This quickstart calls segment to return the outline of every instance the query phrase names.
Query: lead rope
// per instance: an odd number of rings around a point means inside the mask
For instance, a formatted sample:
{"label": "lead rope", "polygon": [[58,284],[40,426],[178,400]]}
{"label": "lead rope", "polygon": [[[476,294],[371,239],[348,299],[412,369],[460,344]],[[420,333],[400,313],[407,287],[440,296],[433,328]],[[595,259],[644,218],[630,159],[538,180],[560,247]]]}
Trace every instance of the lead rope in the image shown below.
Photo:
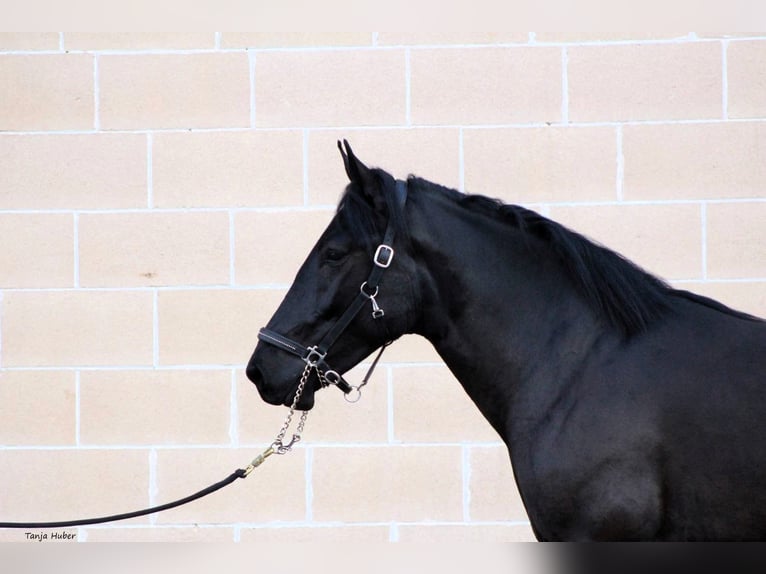
{"label": "lead rope", "polygon": [[[291,439],[287,444],[283,442],[292,421],[299,400],[305,388],[312,368],[317,367],[307,363],[288,414],[283,425],[275,439],[267,449],[253,459],[245,469],[238,468],[226,478],[194,494],[172,502],[132,512],[94,518],[48,522],[0,522],[0,528],[19,528],[32,529],[73,527],[118,521],[147,515],[177,507],[188,503],[208,495],[230,484],[236,480],[245,478],[271,455],[276,453],[282,455],[291,451],[293,446],[300,441],[309,411],[303,411]],[[320,380],[324,379],[324,374],[317,368]]]}
{"label": "lead rope", "polygon": [[[309,411],[302,411],[294,432],[289,442],[285,444],[284,439],[291,426],[298,403],[304,391],[312,369],[316,369],[318,378],[324,387],[331,384],[327,379],[326,374],[317,367],[316,363],[307,361],[296,392],[284,422],[279,432],[269,447],[253,459],[244,469],[238,468],[226,478],[194,494],[172,502],[132,512],[101,517],[66,521],[46,522],[0,522],[0,528],[24,528],[31,529],[72,527],[112,522],[148,515],[183,505],[208,495],[230,484],[236,480],[245,478],[264,462],[267,458],[274,454],[283,455],[291,451],[294,446],[300,442]],[[353,403],[360,398],[362,387],[366,386],[383,350],[391,343],[387,343],[381,349],[362,383],[353,389],[358,393]]]}

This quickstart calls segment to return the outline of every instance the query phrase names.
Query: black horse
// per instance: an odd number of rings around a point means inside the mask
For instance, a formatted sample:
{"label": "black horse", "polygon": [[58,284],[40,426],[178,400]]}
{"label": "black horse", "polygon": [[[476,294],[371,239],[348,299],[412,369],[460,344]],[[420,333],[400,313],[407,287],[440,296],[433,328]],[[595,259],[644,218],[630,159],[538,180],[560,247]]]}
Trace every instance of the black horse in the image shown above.
{"label": "black horse", "polygon": [[246,371],[266,402],[291,405],[302,373],[309,365],[313,372],[296,407],[311,409],[315,391],[330,382],[350,391],[341,375],[378,348],[408,332],[426,337],[509,448],[514,474],[534,532],[540,540],[683,540],[766,539],[766,322],[699,295],[675,289],[614,252],[530,210],[475,195],[466,195],[412,176],[402,183],[381,169],[369,169],[355,157],[347,143],[340,149],[350,181],[334,218],[306,260],[281,306],[262,333]]}

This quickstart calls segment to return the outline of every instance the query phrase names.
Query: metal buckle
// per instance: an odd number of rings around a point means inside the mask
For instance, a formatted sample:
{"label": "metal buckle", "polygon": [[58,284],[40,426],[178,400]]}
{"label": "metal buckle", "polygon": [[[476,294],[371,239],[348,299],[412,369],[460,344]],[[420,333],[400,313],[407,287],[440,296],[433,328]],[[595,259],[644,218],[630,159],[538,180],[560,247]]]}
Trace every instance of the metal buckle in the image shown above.
{"label": "metal buckle", "polygon": [[326,381],[330,385],[336,385],[340,382],[341,378],[340,374],[333,370],[329,370],[324,373],[324,377]]}
{"label": "metal buckle", "polygon": [[394,257],[395,252],[393,248],[385,244],[380,244],[377,248],[375,253],[373,259],[375,265],[384,269],[389,267]]}
{"label": "metal buckle", "polygon": [[325,357],[327,353],[321,353],[318,349],[316,345],[312,347],[308,348],[308,352],[303,359],[309,367],[316,367]]}

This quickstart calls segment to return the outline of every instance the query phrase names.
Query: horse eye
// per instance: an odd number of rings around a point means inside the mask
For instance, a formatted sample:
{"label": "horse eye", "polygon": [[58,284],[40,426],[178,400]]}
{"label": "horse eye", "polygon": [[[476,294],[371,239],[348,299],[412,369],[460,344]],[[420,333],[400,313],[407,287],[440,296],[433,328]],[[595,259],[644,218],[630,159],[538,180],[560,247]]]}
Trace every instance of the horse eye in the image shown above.
{"label": "horse eye", "polygon": [[325,254],[325,258],[328,262],[335,263],[342,261],[346,257],[347,253],[344,251],[337,249],[328,249]]}

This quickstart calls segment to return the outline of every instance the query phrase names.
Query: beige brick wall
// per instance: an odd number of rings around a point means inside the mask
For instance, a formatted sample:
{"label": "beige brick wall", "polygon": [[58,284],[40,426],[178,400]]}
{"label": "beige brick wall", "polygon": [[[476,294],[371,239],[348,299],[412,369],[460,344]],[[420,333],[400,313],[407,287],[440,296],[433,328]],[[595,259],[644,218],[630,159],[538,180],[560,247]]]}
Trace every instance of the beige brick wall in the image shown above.
{"label": "beige brick wall", "polygon": [[[0,492],[0,520],[58,519],[120,512],[186,495],[246,464],[276,433],[286,412],[263,404],[242,371],[262,326],[277,306],[301,261],[330,217],[346,180],[334,141],[347,137],[364,160],[402,177],[411,172],[452,187],[524,203],[611,246],[675,283],[755,314],[766,315],[766,33],[272,33],[207,33],[170,34],[0,34]],[[270,460],[255,475],[202,502],[158,516],[76,530],[79,540],[527,540],[531,535],[503,445],[426,342],[413,336],[392,347],[359,405],[346,405],[338,393],[321,393],[302,445],[288,456]],[[0,540],[22,540],[23,533],[3,533]]]}

